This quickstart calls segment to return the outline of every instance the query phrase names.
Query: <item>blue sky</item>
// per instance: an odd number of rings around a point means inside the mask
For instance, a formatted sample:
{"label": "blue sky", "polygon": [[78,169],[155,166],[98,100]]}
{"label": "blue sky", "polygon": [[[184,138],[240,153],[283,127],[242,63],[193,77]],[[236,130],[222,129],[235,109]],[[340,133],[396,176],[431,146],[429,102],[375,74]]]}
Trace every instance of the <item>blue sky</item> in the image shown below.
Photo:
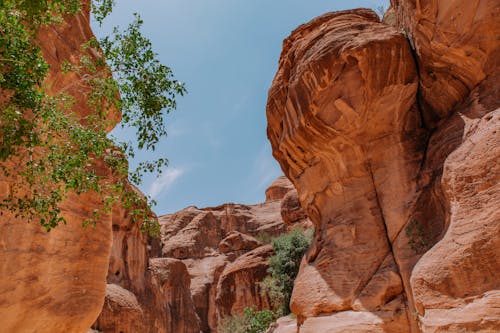
{"label": "blue sky", "polygon": [[[190,205],[201,207],[213,206],[228,202],[245,203],[249,204],[263,201],[265,188],[277,177],[282,174],[278,164],[271,155],[271,149],[266,136],[266,122],[265,109],[268,90],[276,71],[283,40],[299,25],[317,16],[330,11],[361,7],[375,8],[381,5],[388,7],[389,0],[330,0],[141,0],[116,0],[115,10],[101,31],[95,27],[96,34],[101,35],[115,25],[125,26],[133,19],[132,14],[137,11],[144,20],[143,33],[151,39],[161,61],[172,68],[177,79],[185,83],[189,94],[178,99],[178,109],[167,117],[169,136],[160,143],[152,157],[165,156],[170,160],[170,165],[159,179],[147,175],[141,188],[143,192],[153,196],[159,204],[153,209],[160,215],[176,211]],[[122,139],[129,140],[126,132],[117,131],[115,135]]]}

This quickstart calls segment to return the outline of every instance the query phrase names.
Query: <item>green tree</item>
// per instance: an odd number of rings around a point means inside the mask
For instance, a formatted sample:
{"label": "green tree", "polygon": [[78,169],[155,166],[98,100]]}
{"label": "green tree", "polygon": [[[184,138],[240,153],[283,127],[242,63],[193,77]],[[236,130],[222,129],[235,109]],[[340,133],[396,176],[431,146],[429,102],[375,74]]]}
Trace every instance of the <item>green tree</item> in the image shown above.
{"label": "green tree", "polygon": [[278,311],[279,315],[286,315],[290,313],[289,305],[293,289],[294,281],[298,273],[301,261],[304,254],[309,247],[312,240],[313,230],[304,230],[300,228],[296,228],[290,232],[273,239],[272,242],[273,249],[275,254],[268,259],[269,267],[268,271],[270,274],[261,284],[263,292],[270,296],[273,307]]}
{"label": "green tree", "polygon": [[[111,35],[99,41],[94,39],[82,45],[79,60],[71,62],[69,58],[60,65],[65,74],[71,72],[81,78],[78,84],[86,87],[88,105],[94,112],[83,119],[74,112],[74,98],[63,90],[55,96],[48,94],[45,81],[49,68],[36,41],[36,37],[40,27],[62,23],[65,15],[75,15],[83,9],[79,0],[2,0],[0,6],[0,176],[15,178],[10,195],[0,203],[0,207],[30,221],[36,220],[48,231],[65,221],[58,206],[70,191],[79,194],[92,191],[102,196],[102,206],[83,224],[96,223],[119,199],[129,209],[134,221],[142,221],[144,229],[154,232],[158,226],[152,216],[150,206],[154,202],[139,195],[129,183],[140,184],[144,172],[161,172],[168,162],[165,158],[140,163],[136,170],[128,171],[127,157],[134,157],[136,149],[153,150],[160,139],[166,136],[164,115],[176,108],[176,97],[185,94],[184,85],[175,80],[170,69],[159,62],[150,42],[140,31],[142,21],[139,16],[123,31],[115,28]],[[122,110],[122,126],[136,128],[137,143],[115,142],[106,135],[111,122],[105,117],[114,109]],[[94,0],[90,6],[95,19],[100,25],[113,8],[114,0]],[[99,174],[97,166],[103,163],[112,171],[112,176]],[[11,170],[16,165],[15,175]]]}

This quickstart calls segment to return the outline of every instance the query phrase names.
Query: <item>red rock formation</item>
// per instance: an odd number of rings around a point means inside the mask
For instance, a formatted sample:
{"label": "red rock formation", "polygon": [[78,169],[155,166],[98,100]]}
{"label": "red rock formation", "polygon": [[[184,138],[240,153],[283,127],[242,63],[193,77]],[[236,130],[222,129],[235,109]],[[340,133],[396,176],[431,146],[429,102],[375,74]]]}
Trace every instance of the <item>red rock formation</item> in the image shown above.
{"label": "red rock formation", "polygon": [[227,204],[216,207],[201,209],[190,207],[176,213],[160,217],[162,228],[162,249],[160,255],[180,259],[187,267],[191,280],[191,294],[197,314],[201,321],[201,331],[206,332],[216,332],[218,323],[222,317],[241,312],[247,307],[255,307],[259,309],[269,309],[269,301],[267,295],[261,295],[258,283],[264,279],[267,273],[267,259],[272,253],[270,246],[264,246],[254,238],[267,239],[287,231],[305,220],[291,221],[289,227],[283,223],[282,214],[289,216],[299,213],[300,207],[292,206],[293,212],[289,212],[280,199],[288,193],[295,191],[289,181],[281,176],[265,193],[271,193],[271,199],[262,204],[252,205]]}
{"label": "red rock formation", "polygon": [[[266,274],[269,249],[251,236],[266,235],[268,238],[286,231],[286,227],[281,218],[279,200],[275,200],[252,206],[232,204],[228,204],[213,208],[199,209],[195,207],[189,207],[177,213],[161,217],[162,233],[162,256],[180,259],[185,263],[192,279],[191,292],[198,316],[201,320],[201,328],[203,332],[215,332],[220,318],[230,314],[242,311],[245,307],[255,306],[268,308],[268,299],[260,295],[256,282],[263,280]],[[256,251],[248,260],[241,259]],[[268,249],[262,252],[262,248]]]}
{"label": "red rock formation", "polygon": [[[113,243],[107,280],[114,291],[119,290],[121,295],[117,297],[108,290],[107,303],[94,328],[106,333],[111,332],[165,332],[188,333],[215,332],[220,318],[243,310],[246,306],[269,307],[267,296],[261,295],[257,283],[265,278],[267,269],[267,258],[272,252],[269,246],[264,246],[252,236],[268,236],[277,235],[288,230],[281,217],[281,200],[276,200],[252,206],[228,204],[217,207],[201,209],[190,207],[176,213],[160,217],[161,231],[161,244],[140,231],[140,226],[131,223],[126,210],[118,207],[113,210]],[[132,324],[127,324],[140,313],[139,319]],[[281,184],[291,187],[291,183],[282,179]],[[123,302],[124,298],[135,300],[130,307],[131,301]]]}
{"label": "red rock formation", "polygon": [[[500,329],[498,281],[493,272],[500,266],[498,237],[499,173],[495,162],[498,158],[498,118],[495,109],[499,107],[498,74],[500,25],[496,19],[500,6],[496,1],[427,1],[395,0],[395,21],[387,14],[385,23],[398,25],[398,30],[379,23],[373,12],[365,10],[348,11],[324,15],[299,28],[285,41],[278,72],[270,90],[268,106],[268,133],[274,155],[297,188],[300,200],[316,227],[315,241],[302,264],[291,301],[292,311],[298,315],[301,332],[420,332],[495,331]],[[288,332],[290,323],[282,322],[276,332]],[[426,141],[426,128],[432,128]],[[410,38],[410,43],[405,42],[404,33]]]}
{"label": "red rock formation", "polygon": [[258,283],[263,281],[267,274],[268,265],[267,260],[273,253],[272,246],[266,245],[257,248],[239,257],[233,262],[226,266],[219,279],[217,287],[217,295],[215,301],[218,311],[219,319],[232,314],[242,313],[246,307],[254,307],[259,310],[271,308],[269,299],[261,294],[261,289]]}
{"label": "red rock formation", "polygon": [[424,116],[430,126],[434,127],[437,121],[450,114],[454,106],[469,94],[472,89],[491,74],[498,71],[498,38],[500,30],[500,23],[498,19],[500,12],[500,6],[497,0],[462,0],[454,1],[432,0],[391,0],[395,10],[398,27],[407,34],[418,59],[420,82],[419,94]]}
{"label": "red rock formation", "polygon": [[[380,279],[381,269],[390,256],[390,243],[399,233],[406,218],[404,207],[412,199],[415,173],[398,171],[408,168],[419,169],[419,157],[414,140],[419,137],[419,117],[414,98],[417,87],[417,77],[410,48],[404,37],[393,28],[378,23],[378,17],[368,9],[327,14],[297,29],[285,42],[279,70],[269,94],[268,115],[269,123],[268,132],[273,148],[273,153],[296,186],[303,206],[314,223],[317,230],[313,246],[301,268],[292,298],[291,308],[300,318],[364,308],[363,303],[367,303],[370,309],[386,305],[376,300],[389,301],[376,295],[392,293],[388,290],[363,290],[367,288],[395,289],[389,285],[370,284],[371,280]],[[403,306],[395,311],[392,321],[398,318],[405,322],[405,317],[397,316],[397,312],[405,311]],[[395,55],[402,61],[388,61]],[[395,274],[399,277],[398,268],[394,267]]]}
{"label": "red rock formation", "polygon": [[237,231],[234,231],[230,233],[229,232],[228,236],[221,241],[218,246],[218,250],[222,253],[225,253],[239,251],[250,251],[258,247],[263,244],[254,238],[250,236],[241,233]]}
{"label": "red rock formation", "polygon": [[101,313],[98,320],[100,330],[104,332],[144,332],[145,330],[144,323],[142,319],[143,315],[143,311],[135,295],[129,291],[115,284],[109,284],[107,285],[105,302]]}
{"label": "red rock formation", "polygon": [[[39,224],[29,224],[9,213],[4,213],[0,219],[0,326],[3,332],[86,332],[101,310],[106,290],[106,276],[112,239],[111,216],[106,216],[94,227],[82,228],[83,221],[92,217],[93,210],[101,206],[99,196],[89,193],[78,196],[71,194],[61,205],[62,213],[67,221],[67,225],[62,225],[48,233]],[[89,13],[85,12],[75,16],[67,17],[66,22],[59,26],[42,29],[39,35],[39,41],[45,58],[52,68],[47,83],[54,93],[79,79],[61,72],[60,64],[65,60],[75,61],[80,53],[80,45],[93,37],[89,24]],[[75,112],[80,116],[88,115],[90,111],[85,102],[85,96],[75,89],[68,89],[68,93],[72,94],[77,102]],[[11,184],[16,180],[11,178],[2,178],[0,182],[0,192],[3,199],[9,192]],[[116,121],[119,117],[119,113],[109,113],[108,118]],[[99,167],[98,172],[104,175],[109,174],[108,170]]]}
{"label": "red rock formation", "polygon": [[[191,277],[188,275],[186,265],[178,260],[163,258],[150,258],[160,253],[152,249],[159,246],[142,231],[139,224],[132,223],[125,209],[117,207],[113,211],[113,243],[107,280],[114,288],[122,288],[122,293],[126,293],[136,300],[138,306],[141,310],[140,316],[135,317],[136,311],[132,313],[129,307],[110,299],[112,306],[108,310],[106,302],[101,314],[93,327],[104,333],[119,333],[152,332],[167,333],[171,332],[188,333],[200,333],[200,322],[197,316],[190,290]],[[137,319],[133,319],[125,320],[131,316]]]}
{"label": "red rock formation", "polygon": [[294,190],[293,184],[284,176],[282,176],[277,179],[267,188],[265,192],[266,196],[266,201],[280,200],[289,192],[293,190]]}

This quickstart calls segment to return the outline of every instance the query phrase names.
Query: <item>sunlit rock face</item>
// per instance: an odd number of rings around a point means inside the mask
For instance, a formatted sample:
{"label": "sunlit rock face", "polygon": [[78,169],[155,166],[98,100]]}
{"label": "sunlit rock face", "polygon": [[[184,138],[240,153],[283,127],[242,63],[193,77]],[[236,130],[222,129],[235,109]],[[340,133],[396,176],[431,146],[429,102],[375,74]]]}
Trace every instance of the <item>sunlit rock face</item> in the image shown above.
{"label": "sunlit rock face", "polygon": [[[263,243],[297,226],[302,226],[307,219],[302,217],[298,223],[290,221],[288,225],[283,222],[282,215],[292,214],[282,204],[281,197],[296,191],[288,179],[282,177],[269,187],[268,194],[279,183],[281,194],[266,202],[254,205],[225,204],[217,207],[205,208],[188,207],[178,212],[160,217],[161,233],[159,239],[153,239],[141,232],[139,224],[132,224],[125,208],[116,207],[113,211],[113,242],[107,280],[106,304],[93,328],[105,333],[170,332],[183,333],[216,332],[219,322],[224,317],[240,313],[247,307],[254,307],[258,310],[271,308],[268,296],[262,293],[259,283],[266,277],[268,266],[267,260],[273,252],[271,246]],[[295,212],[300,211],[299,203],[290,208]]]}
{"label": "sunlit rock face", "polygon": [[451,114],[454,106],[470,94],[471,90],[487,78],[498,71],[498,56],[500,24],[498,17],[500,10],[498,0],[459,0],[455,1],[445,0],[390,0],[394,7],[397,27],[407,35],[418,60],[420,80],[419,100],[422,106],[424,117],[429,126],[434,127],[439,120]]}
{"label": "sunlit rock face", "polygon": [[[96,194],[90,193],[77,196],[72,194],[62,203],[61,208],[67,222],[48,233],[39,225],[35,223],[28,224],[24,221],[8,213],[4,213],[0,218],[0,330],[7,332],[86,332],[101,310],[106,292],[106,277],[112,240],[112,215],[104,216],[95,227],[82,228],[82,222],[92,217],[93,210],[101,206],[101,199]],[[55,93],[79,79],[74,76],[62,74],[60,66],[64,60],[74,61],[81,53],[80,45],[94,37],[89,24],[89,12],[84,12],[76,16],[67,17],[61,25],[41,29],[38,40],[46,60],[51,66],[50,74],[44,86],[48,87]],[[72,95],[76,101],[75,111],[78,116],[88,115],[91,111],[86,105],[85,95],[77,89],[68,88],[66,92]],[[0,178],[0,199],[6,198],[16,178]],[[109,170],[102,166],[97,166],[97,173],[110,176]],[[112,111],[107,117],[114,122],[119,119],[119,112]],[[5,165],[15,174],[17,165]]]}
{"label": "sunlit rock face", "polygon": [[[219,321],[228,316],[242,313],[246,307],[253,307],[258,310],[271,308],[269,297],[263,293],[259,284],[266,277],[268,268],[267,260],[273,253],[271,246],[263,243],[298,226],[307,227],[307,219],[302,212],[299,203],[283,206],[283,198],[297,191],[286,177],[279,177],[266,191],[267,202],[253,205],[226,204],[216,207],[205,208],[189,207],[173,214],[160,217],[161,229],[161,250],[158,255],[178,259],[186,265],[191,279],[190,290],[197,314],[200,319],[202,333],[216,332]],[[283,216],[293,216],[293,213],[301,218],[284,222]]]}
{"label": "sunlit rock face", "polygon": [[[492,20],[500,6],[492,1],[401,1],[393,1],[393,7],[382,24],[373,12],[363,9],[326,14],[298,28],[285,40],[277,74],[270,89],[267,110],[269,139],[275,156],[286,175],[295,184],[300,202],[316,227],[315,239],[301,266],[292,297],[291,306],[304,332],[351,332],[443,332],[470,331],[492,332],[500,329],[498,281],[493,272],[499,267],[498,236],[498,157],[498,108],[500,101],[498,87],[499,39],[500,32],[498,21]],[[293,323],[283,319],[275,332],[293,332]]]}
{"label": "sunlit rock face", "polygon": [[418,83],[418,78],[410,48],[404,37],[396,29],[379,23],[376,14],[367,10],[356,10],[324,15],[299,28],[285,41],[279,69],[269,94],[268,111],[268,135],[273,147],[273,152],[288,177],[294,182],[303,206],[317,228],[315,240],[301,267],[291,302],[292,311],[302,318],[343,311],[388,311],[387,320],[394,323],[394,332],[407,324],[406,315],[398,316],[405,311],[401,278],[391,252],[391,243],[399,234],[407,218],[407,207],[412,201],[416,185],[416,175],[422,156],[418,150],[419,140],[422,136],[420,118],[415,99]]}

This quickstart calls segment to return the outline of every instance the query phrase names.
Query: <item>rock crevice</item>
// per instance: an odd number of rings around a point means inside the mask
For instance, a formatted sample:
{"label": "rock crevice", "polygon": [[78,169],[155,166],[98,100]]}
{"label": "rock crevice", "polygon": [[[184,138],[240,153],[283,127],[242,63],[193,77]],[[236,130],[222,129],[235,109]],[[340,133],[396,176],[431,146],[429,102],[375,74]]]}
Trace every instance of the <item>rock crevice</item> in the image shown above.
{"label": "rock crevice", "polygon": [[[434,0],[414,1],[392,1],[393,27],[381,24],[371,11],[362,9],[326,14],[298,28],[285,40],[277,74],[270,90],[267,109],[268,133],[274,156],[298,190],[298,196],[316,227],[317,234],[297,277],[291,303],[292,310],[304,325],[301,331],[312,332],[321,324],[325,332],[345,332],[345,325],[337,321],[349,314],[352,325],[347,332],[453,332],[458,329],[480,329],[479,313],[465,317],[458,323],[443,319],[454,311],[459,312],[466,294],[475,294],[487,304],[500,304],[493,294],[481,294],[498,288],[489,275],[487,264],[497,267],[498,255],[491,254],[487,261],[479,257],[480,250],[489,253],[498,236],[491,222],[493,211],[490,205],[479,201],[484,196],[498,204],[498,193],[490,181],[482,187],[466,185],[473,180],[499,179],[496,171],[491,177],[475,175],[465,179],[455,176],[460,168],[459,161],[452,163],[454,155],[466,149],[473,155],[467,135],[472,136],[472,128],[486,130],[475,144],[476,149],[487,156],[482,162],[468,161],[479,170],[491,170],[492,159],[499,157],[495,149],[481,150],[496,135],[485,128],[498,128],[494,114],[500,100],[494,77],[498,77],[499,41],[500,23],[491,21],[500,8],[496,1],[451,2]],[[463,207],[474,202],[490,213],[473,216]],[[461,284],[464,277],[455,274],[459,267],[479,280]],[[435,302],[456,309],[441,313],[434,307]],[[365,322],[367,312],[379,316],[380,321]],[[387,300],[398,300],[398,306],[387,308]],[[456,268],[441,261],[454,257]],[[468,251],[478,261],[472,262],[461,251]],[[468,235],[455,234],[457,227]],[[490,306],[485,312],[496,313]],[[470,48],[480,44],[480,51]],[[464,238],[465,242],[457,242],[458,237]],[[493,320],[483,327],[491,327]],[[376,309],[385,309],[383,315]]]}

